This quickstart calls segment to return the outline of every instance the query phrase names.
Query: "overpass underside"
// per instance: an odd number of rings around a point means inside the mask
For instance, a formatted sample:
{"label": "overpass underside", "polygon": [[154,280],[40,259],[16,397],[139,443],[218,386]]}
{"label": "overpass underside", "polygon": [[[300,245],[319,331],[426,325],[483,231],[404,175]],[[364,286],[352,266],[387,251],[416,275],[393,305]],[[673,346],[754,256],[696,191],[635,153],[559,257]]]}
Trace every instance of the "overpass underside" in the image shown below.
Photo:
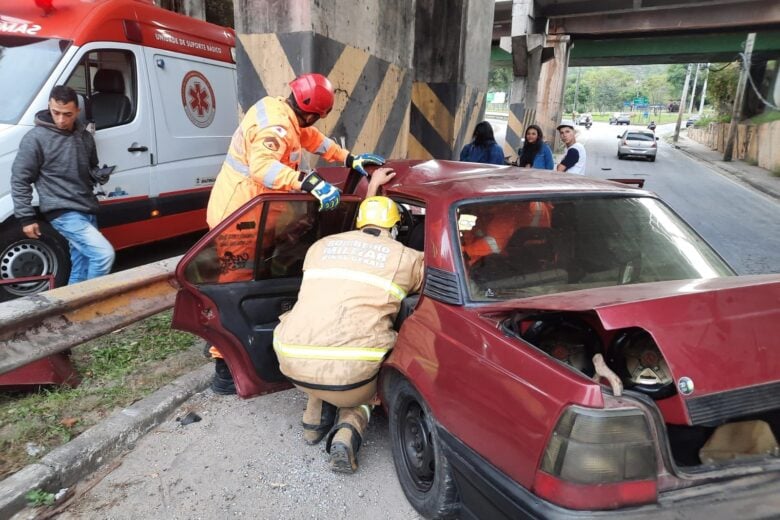
{"label": "overpass underside", "polygon": [[[695,34],[637,37],[616,37],[605,38],[579,37],[573,42],[570,54],[569,67],[658,64],[731,62],[737,60],[747,36],[746,32],[722,33]],[[753,61],[773,60],[780,56],[780,30],[757,32],[753,55]]]}

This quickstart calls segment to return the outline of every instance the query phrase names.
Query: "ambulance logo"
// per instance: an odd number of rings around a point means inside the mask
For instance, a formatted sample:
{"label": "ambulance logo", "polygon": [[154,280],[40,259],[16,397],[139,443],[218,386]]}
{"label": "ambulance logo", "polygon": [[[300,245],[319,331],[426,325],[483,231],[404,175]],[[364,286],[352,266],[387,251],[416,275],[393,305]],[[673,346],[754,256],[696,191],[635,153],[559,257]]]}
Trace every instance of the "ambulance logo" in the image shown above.
{"label": "ambulance logo", "polygon": [[184,110],[187,116],[194,125],[200,128],[206,128],[212,123],[216,112],[214,91],[205,76],[196,71],[189,71],[182,80],[181,95]]}

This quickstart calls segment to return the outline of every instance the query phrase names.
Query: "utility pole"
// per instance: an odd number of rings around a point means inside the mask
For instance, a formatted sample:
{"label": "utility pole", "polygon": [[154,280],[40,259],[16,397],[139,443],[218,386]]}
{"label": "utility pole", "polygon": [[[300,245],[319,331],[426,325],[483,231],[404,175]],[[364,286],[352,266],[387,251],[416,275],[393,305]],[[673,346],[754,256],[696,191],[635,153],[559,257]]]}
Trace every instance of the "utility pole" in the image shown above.
{"label": "utility pole", "polygon": [[696,72],[694,78],[693,86],[691,92],[690,100],[688,109],[687,114],[691,114],[693,110],[693,106],[695,98],[696,89],[698,81],[700,68],[700,64],[696,64]]}
{"label": "utility pole", "polygon": [[581,68],[577,68],[577,73],[575,85],[575,90],[573,108],[573,113],[576,113],[577,109],[577,104],[579,92],[579,85],[581,72]]}
{"label": "utility pole", "polygon": [[692,68],[692,64],[688,64],[687,70],[678,111],[678,115],[674,134],[673,139],[674,143],[678,142],[679,135],[684,108],[687,100],[687,93],[690,80],[691,72]]}
{"label": "utility pole", "polygon": [[707,63],[705,68],[706,68],[705,76],[704,77],[704,81],[702,89],[700,103],[698,113],[701,117],[705,101],[707,85],[709,73],[709,63]]}
{"label": "utility pole", "polygon": [[732,160],[734,143],[736,137],[738,121],[741,119],[742,108],[748,75],[750,67],[752,52],[755,40],[756,33],[749,33],[745,43],[745,47],[744,56],[740,64],[741,70],[733,106],[732,115],[724,151],[723,160],[727,162]]}

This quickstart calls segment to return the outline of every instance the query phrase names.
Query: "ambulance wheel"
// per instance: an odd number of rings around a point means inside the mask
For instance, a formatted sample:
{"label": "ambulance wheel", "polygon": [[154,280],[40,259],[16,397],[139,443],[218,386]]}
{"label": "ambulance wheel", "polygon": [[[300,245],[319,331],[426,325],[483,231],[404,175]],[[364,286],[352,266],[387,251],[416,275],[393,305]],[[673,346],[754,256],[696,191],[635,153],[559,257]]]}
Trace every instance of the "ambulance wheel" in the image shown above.
{"label": "ambulance wheel", "polygon": [[[55,287],[66,285],[70,274],[70,255],[67,241],[47,223],[39,222],[41,237],[37,239],[31,239],[24,235],[18,222],[11,222],[2,229],[0,244],[0,281],[5,281],[9,279],[53,274]],[[38,293],[49,288],[49,280],[38,280],[29,282],[0,284],[0,302]]]}
{"label": "ambulance wheel", "polygon": [[386,395],[388,400],[389,422],[393,460],[400,485],[410,503],[423,517],[433,519],[457,518],[461,505],[449,461],[442,451],[441,441],[436,428],[436,422],[427,404],[412,385],[406,379],[400,378],[392,383]]}

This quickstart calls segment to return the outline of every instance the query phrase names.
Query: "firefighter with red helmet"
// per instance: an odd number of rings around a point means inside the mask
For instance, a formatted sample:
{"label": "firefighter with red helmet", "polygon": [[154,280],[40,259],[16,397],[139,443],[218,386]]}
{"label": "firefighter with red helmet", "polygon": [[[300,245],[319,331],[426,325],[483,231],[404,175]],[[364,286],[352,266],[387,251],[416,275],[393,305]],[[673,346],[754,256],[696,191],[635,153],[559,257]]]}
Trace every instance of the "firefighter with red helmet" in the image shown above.
{"label": "firefighter with red helmet", "polygon": [[[288,98],[267,96],[261,99],[248,110],[234,134],[224,161],[211,192],[207,208],[207,223],[211,229],[244,204],[257,196],[268,193],[301,190],[310,193],[319,200],[321,211],[335,208],[340,200],[340,191],[313,171],[305,173],[299,170],[304,150],[318,155],[330,162],[339,162],[366,176],[365,165],[384,165],[384,158],[374,154],[353,155],[313,126],[319,119],[327,116],[333,107],[334,91],[330,81],[320,74],[303,74],[290,83],[291,93]],[[216,372],[212,387],[217,394],[235,394],[235,386],[227,366],[216,348],[211,347],[210,352],[216,359]],[[218,254],[242,254],[234,246],[217,244]],[[269,214],[268,219],[276,219],[279,215]],[[234,280],[220,278],[222,282]],[[253,251],[247,253],[254,256]]]}
{"label": "firefighter with red helmet", "polygon": [[314,243],[307,252],[303,268],[304,274],[297,301],[291,310],[280,317],[280,322],[274,331],[274,348],[280,363],[280,369],[296,386],[308,394],[308,403],[303,416],[304,440],[312,446],[326,437],[331,470],[352,474],[357,468],[357,456],[375,399],[380,365],[394,345],[397,335],[393,323],[406,294],[420,291],[423,280],[423,253],[407,247],[395,240],[400,217],[396,204],[388,197],[374,196],[365,199],[359,207],[356,230],[325,237]]}

